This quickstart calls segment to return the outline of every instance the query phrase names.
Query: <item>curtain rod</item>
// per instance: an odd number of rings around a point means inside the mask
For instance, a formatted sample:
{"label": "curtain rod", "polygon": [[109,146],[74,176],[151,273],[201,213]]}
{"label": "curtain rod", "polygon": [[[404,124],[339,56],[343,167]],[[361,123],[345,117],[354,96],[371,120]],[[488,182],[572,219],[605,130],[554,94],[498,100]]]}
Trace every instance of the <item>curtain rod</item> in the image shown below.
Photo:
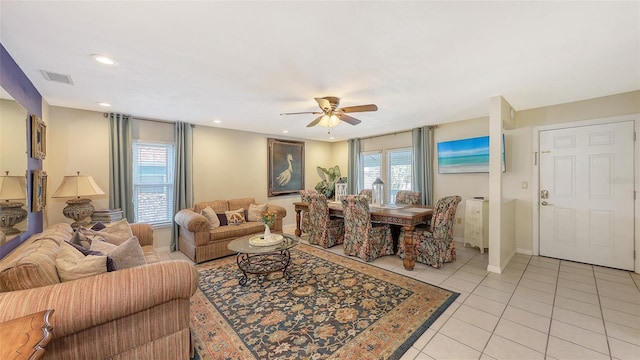
{"label": "curtain rod", "polygon": [[[132,119],[134,119],[148,121],[163,123],[168,123],[173,124],[177,122],[175,121],[163,120],[147,118],[129,115],[128,116]],[[109,117],[109,113],[103,113],[104,118],[105,117]],[[189,124],[192,126],[190,127],[194,127],[197,125],[193,124]]]}
{"label": "curtain rod", "polygon": [[[413,129],[409,130],[405,130],[405,131],[394,132],[377,135],[366,137],[362,137],[358,139],[362,140],[372,139],[374,138],[392,135],[396,135],[404,133],[411,132]],[[430,125],[426,127],[429,127],[433,129],[437,128],[437,125]]]}

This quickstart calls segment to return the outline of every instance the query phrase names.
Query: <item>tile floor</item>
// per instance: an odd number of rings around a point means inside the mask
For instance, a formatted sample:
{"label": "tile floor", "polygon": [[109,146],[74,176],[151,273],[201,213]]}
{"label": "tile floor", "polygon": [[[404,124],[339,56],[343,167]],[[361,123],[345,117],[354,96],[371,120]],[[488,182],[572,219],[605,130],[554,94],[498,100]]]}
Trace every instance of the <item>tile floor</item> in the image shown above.
{"label": "tile floor", "polygon": [[[516,255],[502,274],[487,273],[488,253],[482,254],[477,250],[457,244],[457,259],[438,270],[417,262],[414,271],[406,271],[399,256],[389,256],[377,259],[370,264],[460,293],[459,297],[405,353],[401,360],[420,359],[640,359],[640,275],[630,272],[536,256]],[[187,259],[180,253],[164,253],[163,258]],[[342,245],[327,250],[344,256]]]}

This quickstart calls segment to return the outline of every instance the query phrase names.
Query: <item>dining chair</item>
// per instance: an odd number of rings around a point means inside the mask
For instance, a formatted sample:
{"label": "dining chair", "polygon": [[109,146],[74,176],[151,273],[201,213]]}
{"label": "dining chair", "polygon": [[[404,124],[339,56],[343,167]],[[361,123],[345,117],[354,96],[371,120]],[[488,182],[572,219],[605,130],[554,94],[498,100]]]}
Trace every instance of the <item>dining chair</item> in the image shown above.
{"label": "dining chair", "polygon": [[[302,211],[301,216],[300,228],[303,233],[309,234],[310,232],[310,224],[309,211],[306,210]],[[301,202],[303,202],[309,204],[310,200],[310,196],[308,196],[312,193],[318,193],[314,190],[301,190],[300,193],[301,198]]]}
{"label": "dining chair", "polygon": [[395,205],[419,205],[420,201],[421,191],[413,191],[401,190],[396,193],[396,198]]}
{"label": "dining chair", "polygon": [[352,256],[356,256],[368,262],[382,256],[394,254],[390,228],[389,224],[372,224],[370,214],[368,200],[366,196],[358,195],[346,195],[342,200],[345,233],[344,240],[344,251],[346,255]]}
{"label": "dining chair", "polygon": [[[461,200],[461,196],[455,196],[449,196],[439,199],[435,206],[431,220],[431,225],[429,229],[417,228],[412,233],[413,237],[414,253],[415,261],[430,265],[435,268],[440,268],[446,262],[456,261],[456,253],[455,244],[453,241],[453,226],[457,207]],[[404,240],[406,234],[404,229],[400,234],[398,242],[398,254],[403,260],[406,254]]]}
{"label": "dining chair", "polygon": [[316,192],[308,193],[309,199],[309,208],[308,212],[309,216],[309,243],[319,245],[325,248],[329,248],[338,244],[342,244],[344,240],[344,220],[340,218],[331,219],[329,212],[329,208],[326,196]]}
{"label": "dining chair", "polygon": [[367,199],[367,201],[369,204],[372,203],[372,189],[362,189],[359,193],[359,195],[365,196]]}

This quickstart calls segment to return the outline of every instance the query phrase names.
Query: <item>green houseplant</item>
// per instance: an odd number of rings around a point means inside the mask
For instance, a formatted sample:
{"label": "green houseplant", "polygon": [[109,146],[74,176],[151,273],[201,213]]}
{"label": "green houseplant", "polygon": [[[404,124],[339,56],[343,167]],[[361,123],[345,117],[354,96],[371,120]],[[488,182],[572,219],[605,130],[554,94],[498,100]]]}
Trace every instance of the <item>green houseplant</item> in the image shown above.
{"label": "green houseplant", "polygon": [[318,173],[322,180],[315,186],[315,190],[325,195],[329,199],[334,197],[335,185],[336,181],[341,177],[340,169],[338,165],[332,166],[334,167],[324,168],[319,166],[317,167]]}

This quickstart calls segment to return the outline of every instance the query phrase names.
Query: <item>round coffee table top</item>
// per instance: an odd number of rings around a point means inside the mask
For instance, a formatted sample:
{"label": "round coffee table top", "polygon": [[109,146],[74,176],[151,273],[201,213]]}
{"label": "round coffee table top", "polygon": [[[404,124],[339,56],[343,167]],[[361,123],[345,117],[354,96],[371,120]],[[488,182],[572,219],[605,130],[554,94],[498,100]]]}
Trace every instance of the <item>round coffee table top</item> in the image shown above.
{"label": "round coffee table top", "polygon": [[254,234],[246,236],[231,241],[226,247],[230,250],[238,253],[251,254],[259,254],[277,252],[289,249],[297,245],[299,241],[297,237],[292,235],[284,234],[283,239],[279,244],[268,246],[255,246],[250,244],[250,239],[258,234]]}

